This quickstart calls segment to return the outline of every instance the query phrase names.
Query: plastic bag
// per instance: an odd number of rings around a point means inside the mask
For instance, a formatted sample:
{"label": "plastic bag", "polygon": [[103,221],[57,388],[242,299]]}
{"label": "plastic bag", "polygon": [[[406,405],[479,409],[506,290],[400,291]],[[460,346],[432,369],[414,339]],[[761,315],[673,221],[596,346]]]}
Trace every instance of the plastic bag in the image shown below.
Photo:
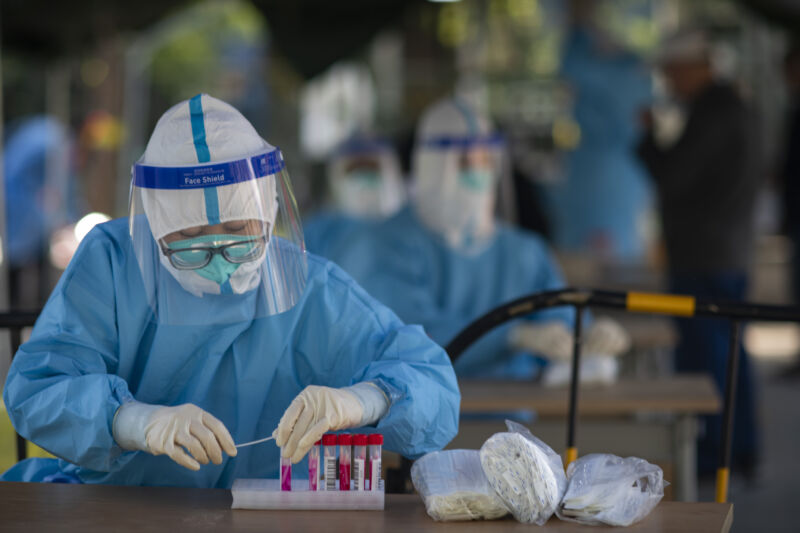
{"label": "plastic bag", "polygon": [[485,474],[496,493],[516,519],[521,522],[543,525],[555,511],[566,489],[566,479],[561,458],[549,446],[532,435],[528,429],[517,423],[507,420],[508,433],[496,433],[486,441],[480,451],[480,460]]}
{"label": "plastic bag", "polygon": [[413,463],[411,474],[413,484],[422,497],[428,514],[435,520],[442,521],[492,519],[499,518],[508,514],[508,510],[495,494],[482,470],[478,450],[449,450],[429,453]]}
{"label": "plastic bag", "polygon": [[558,518],[591,525],[605,524],[616,526],[628,526],[647,516],[663,497],[665,484],[661,468],[642,459],[634,457],[623,458],[609,454],[589,454],[570,464],[567,471],[568,486],[557,512]]}

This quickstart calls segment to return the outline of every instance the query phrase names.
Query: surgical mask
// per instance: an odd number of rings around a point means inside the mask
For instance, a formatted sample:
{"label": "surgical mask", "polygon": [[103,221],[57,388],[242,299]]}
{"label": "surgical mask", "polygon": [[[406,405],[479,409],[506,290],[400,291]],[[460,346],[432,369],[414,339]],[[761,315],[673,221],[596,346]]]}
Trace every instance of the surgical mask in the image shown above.
{"label": "surgical mask", "polygon": [[370,218],[381,218],[384,214],[384,196],[387,192],[379,171],[360,170],[346,174],[344,177],[333,182],[335,200],[339,209],[352,216]]}
{"label": "surgical mask", "polygon": [[493,179],[491,171],[487,169],[474,168],[470,169],[461,170],[459,177],[459,181],[461,186],[467,189],[475,191],[484,191],[491,187]]}
{"label": "surgical mask", "polygon": [[[173,266],[182,270],[189,270],[219,285],[223,285],[242,264],[257,259],[261,254],[255,242],[246,242],[251,241],[258,236],[223,234],[212,234],[173,242],[168,244],[169,249],[182,251],[175,253],[171,259]],[[191,250],[192,248],[201,247],[224,241],[230,245],[221,249],[217,249],[216,253],[203,249]],[[198,268],[191,268],[193,263],[201,264],[208,260],[208,253],[213,254],[207,264]],[[241,245],[231,244],[242,241]]]}
{"label": "surgical mask", "polygon": [[347,179],[351,181],[355,185],[365,189],[373,189],[379,187],[381,182],[381,177],[379,172],[375,170],[361,170],[352,172],[347,175]]}

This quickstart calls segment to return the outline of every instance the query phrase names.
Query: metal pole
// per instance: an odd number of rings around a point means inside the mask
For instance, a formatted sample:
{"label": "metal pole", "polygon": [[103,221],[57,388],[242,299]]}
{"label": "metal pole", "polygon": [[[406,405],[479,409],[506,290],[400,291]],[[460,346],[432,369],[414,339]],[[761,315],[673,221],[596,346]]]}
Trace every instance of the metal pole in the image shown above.
{"label": "metal pole", "polygon": [[739,347],[741,332],[741,322],[737,320],[731,323],[731,329],[725,393],[723,415],[722,436],[720,454],[720,461],[717,472],[716,485],[716,502],[721,503],[727,502],[730,471],[731,455],[736,391],[739,356]]}
{"label": "metal pole", "polygon": [[577,459],[577,448],[575,440],[575,434],[577,419],[577,410],[580,364],[580,358],[582,339],[582,319],[584,306],[580,305],[575,305],[575,318],[573,344],[573,351],[569,403],[568,426],[566,458],[566,466]]}

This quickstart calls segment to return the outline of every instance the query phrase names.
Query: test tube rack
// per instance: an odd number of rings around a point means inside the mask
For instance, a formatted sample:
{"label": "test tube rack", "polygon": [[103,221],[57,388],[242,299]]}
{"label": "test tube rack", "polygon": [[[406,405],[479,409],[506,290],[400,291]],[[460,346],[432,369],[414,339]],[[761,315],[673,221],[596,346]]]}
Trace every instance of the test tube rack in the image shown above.
{"label": "test tube rack", "polygon": [[312,491],[308,490],[308,479],[292,479],[292,491],[281,491],[280,479],[236,479],[233,484],[232,489],[233,501],[231,509],[283,510],[383,510],[385,493],[382,479],[377,490],[353,491],[328,491],[322,490]]}

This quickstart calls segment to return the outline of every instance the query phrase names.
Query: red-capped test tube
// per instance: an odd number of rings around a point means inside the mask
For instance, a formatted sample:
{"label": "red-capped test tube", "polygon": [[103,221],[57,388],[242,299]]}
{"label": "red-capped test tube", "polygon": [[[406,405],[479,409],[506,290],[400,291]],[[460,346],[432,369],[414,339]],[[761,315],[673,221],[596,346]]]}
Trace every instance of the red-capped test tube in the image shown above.
{"label": "red-capped test tube", "polygon": [[352,476],[351,485],[351,490],[356,491],[362,491],[366,490],[365,476],[366,476],[365,470],[367,462],[366,448],[367,442],[367,436],[362,434],[357,434],[353,436]]}
{"label": "red-capped test tube", "polygon": [[381,474],[381,463],[382,453],[383,435],[379,434],[370,434],[367,438],[369,459],[368,463],[369,465],[369,490],[379,490]]}
{"label": "red-capped test tube", "polygon": [[290,458],[281,457],[280,466],[280,481],[281,491],[291,491],[292,465]]}
{"label": "red-capped test tube", "polygon": [[324,483],[322,489],[328,491],[336,491],[337,469],[337,455],[336,451],[337,437],[335,434],[324,434],[321,441],[323,449],[324,460],[323,469]]}
{"label": "red-capped test tube", "polygon": [[309,452],[308,456],[309,478],[309,491],[316,491],[319,489],[320,467],[320,451],[321,441],[317,441]]}
{"label": "red-capped test tube", "polygon": [[350,434],[341,434],[338,436],[339,454],[339,491],[350,491],[351,462],[351,452],[352,438]]}

